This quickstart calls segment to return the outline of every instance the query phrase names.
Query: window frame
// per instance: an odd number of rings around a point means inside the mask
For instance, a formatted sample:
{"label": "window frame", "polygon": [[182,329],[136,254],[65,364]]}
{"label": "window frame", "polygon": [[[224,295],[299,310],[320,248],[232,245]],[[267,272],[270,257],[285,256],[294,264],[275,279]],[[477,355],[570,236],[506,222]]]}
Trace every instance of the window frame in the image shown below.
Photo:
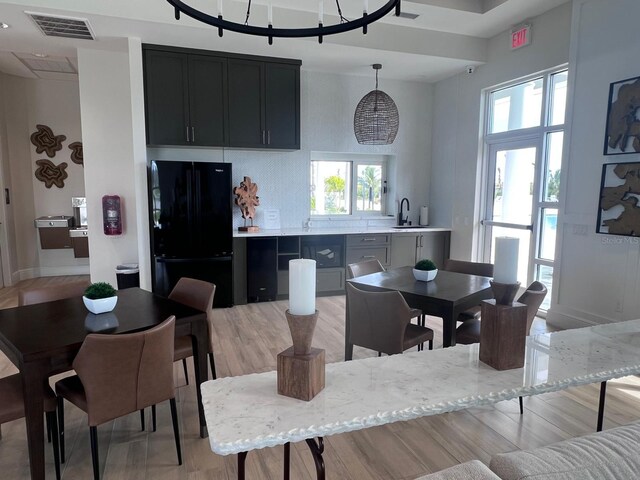
{"label": "window frame", "polygon": [[[373,154],[345,153],[321,152],[312,152],[309,167],[309,217],[317,219],[346,219],[367,218],[386,217],[387,205],[387,193],[389,162],[390,160],[389,155]],[[311,208],[311,167],[314,162],[331,162],[350,163],[349,188],[349,214],[324,214],[312,213]],[[381,184],[380,201],[381,207],[380,211],[376,211],[358,210],[358,204],[357,191],[358,183],[357,168],[362,165],[377,165],[381,166]]]}

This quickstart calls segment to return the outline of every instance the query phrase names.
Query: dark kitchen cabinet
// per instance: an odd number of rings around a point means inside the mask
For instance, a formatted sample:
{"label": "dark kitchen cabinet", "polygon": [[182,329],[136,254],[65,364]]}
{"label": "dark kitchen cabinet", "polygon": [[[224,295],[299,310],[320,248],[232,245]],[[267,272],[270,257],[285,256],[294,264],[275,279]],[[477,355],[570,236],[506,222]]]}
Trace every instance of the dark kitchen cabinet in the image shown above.
{"label": "dark kitchen cabinet", "polygon": [[190,54],[145,49],[144,61],[147,128],[147,143],[151,145],[169,145],[222,146],[226,145],[225,127],[226,97],[225,91],[226,73],[226,58],[214,56]]}
{"label": "dark kitchen cabinet", "polygon": [[229,142],[231,146],[250,148],[300,149],[300,95],[299,64],[293,64],[237,59],[229,59],[228,67],[229,121]]}
{"label": "dark kitchen cabinet", "polygon": [[277,293],[278,271],[277,238],[273,237],[265,237],[261,238],[248,238],[246,248],[247,282],[247,298],[248,302],[256,302],[276,300]]}

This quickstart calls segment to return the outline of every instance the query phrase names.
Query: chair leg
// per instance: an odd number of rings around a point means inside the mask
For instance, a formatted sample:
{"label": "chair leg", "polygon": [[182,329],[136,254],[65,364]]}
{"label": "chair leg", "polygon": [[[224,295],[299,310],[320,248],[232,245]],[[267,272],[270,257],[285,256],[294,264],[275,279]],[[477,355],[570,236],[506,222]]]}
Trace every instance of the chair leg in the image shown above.
{"label": "chair leg", "polygon": [[182,466],[182,458],[180,442],[179,433],[179,428],[178,424],[177,411],[175,398],[171,398],[170,401],[171,412],[174,434],[176,447],[178,460],[178,464]]}
{"label": "chair leg", "polygon": [[381,357],[382,356],[382,352],[378,352],[378,357]]}
{"label": "chair leg", "polygon": [[90,431],[91,447],[93,470],[94,476],[94,480],[99,480],[99,462],[98,445],[97,426],[90,426]]}
{"label": "chair leg", "polygon": [[523,398],[521,395],[519,398],[519,404],[520,414],[523,415]]}
{"label": "chair leg", "polygon": [[152,431],[155,432],[156,430],[156,406],[155,404],[151,406],[152,416]]}
{"label": "chair leg", "polygon": [[213,352],[211,352],[208,354],[209,358],[210,366],[212,374],[212,378],[214,381],[217,377],[216,376],[216,372],[214,358]]}
{"label": "chair leg", "polygon": [[429,340],[429,350],[433,350],[433,340]]}
{"label": "chair leg", "polygon": [[420,317],[420,326],[423,326],[424,328],[426,321],[426,315],[424,314],[423,313]]}
{"label": "chair leg", "polygon": [[51,443],[52,439],[51,438],[51,427],[50,418],[47,414],[45,417],[46,421],[47,435],[47,439],[48,443]]}
{"label": "chair leg", "polygon": [[139,410],[140,414],[141,432],[145,430],[145,414],[144,409],[140,409],[142,410]]}
{"label": "chair leg", "polygon": [[57,411],[60,443],[59,447],[60,451],[60,459],[61,463],[65,463],[65,448],[64,425],[64,412],[63,397],[59,396],[57,398]]}
{"label": "chair leg", "polygon": [[59,446],[58,425],[55,411],[51,412],[46,412],[46,419],[47,423],[50,427],[52,439],[53,452],[55,469],[56,476],[56,480],[60,480],[60,463]]}
{"label": "chair leg", "polygon": [[186,359],[182,359],[182,361],[184,373],[186,385],[189,385],[189,381],[187,365]]}

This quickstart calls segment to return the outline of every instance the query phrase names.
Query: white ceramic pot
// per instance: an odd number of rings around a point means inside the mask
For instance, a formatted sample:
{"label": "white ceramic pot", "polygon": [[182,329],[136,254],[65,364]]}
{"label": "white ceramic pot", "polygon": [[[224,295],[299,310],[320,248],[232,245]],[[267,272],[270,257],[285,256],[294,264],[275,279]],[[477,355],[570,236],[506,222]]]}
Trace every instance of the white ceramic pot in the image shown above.
{"label": "white ceramic pot", "polygon": [[427,271],[423,270],[418,270],[414,268],[413,271],[414,276],[416,280],[423,281],[429,281],[433,280],[436,276],[438,271],[437,269]]}
{"label": "white ceramic pot", "polygon": [[112,311],[116,306],[118,297],[116,296],[100,299],[90,299],[83,295],[83,301],[87,309],[91,312],[95,314],[99,314]]}

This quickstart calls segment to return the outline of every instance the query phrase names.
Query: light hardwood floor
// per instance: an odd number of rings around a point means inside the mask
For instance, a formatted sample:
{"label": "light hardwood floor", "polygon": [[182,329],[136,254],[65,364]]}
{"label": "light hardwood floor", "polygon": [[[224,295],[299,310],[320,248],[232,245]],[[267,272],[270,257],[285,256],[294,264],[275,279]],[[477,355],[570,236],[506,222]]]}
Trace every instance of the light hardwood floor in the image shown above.
{"label": "light hardwood floor", "polygon": [[[598,386],[587,386],[525,399],[525,415],[519,416],[517,401],[502,402],[496,405],[419,419],[326,438],[327,479],[376,480],[388,479],[407,480],[475,458],[488,463],[492,455],[517,449],[532,448],[592,432],[595,428],[598,397]],[[181,365],[177,363],[175,368],[184,464],[177,466],[168,405],[158,406],[158,432],[140,432],[139,416],[134,414],[99,427],[101,468],[103,480],[148,479],[223,480],[236,478],[236,456],[222,457],[212,453],[207,440],[199,438],[193,378],[189,386],[185,385]],[[288,302],[271,302],[215,310],[215,360],[219,376],[239,375],[276,369],[276,354],[291,344],[284,314]],[[63,466],[63,479],[92,479],[88,430],[85,414],[66,403],[67,462]],[[326,349],[327,362],[343,361],[344,344],[344,297],[318,298],[319,319],[313,345]],[[29,479],[24,419],[4,424],[0,444],[0,478],[16,480]],[[608,389],[605,428],[633,422],[639,418],[640,381],[634,376],[610,382]],[[282,479],[282,448],[270,448],[248,454],[247,479]],[[305,444],[294,444],[292,450],[291,478],[297,480],[315,479],[315,468]],[[0,306],[7,308],[16,304],[17,288],[0,290]],[[438,318],[429,318],[428,323],[436,332],[436,348],[441,347],[441,328]],[[0,375],[8,375],[16,371],[6,358],[0,355]],[[42,279],[23,282],[19,287],[64,281],[68,279]],[[51,448],[46,445],[48,478],[54,478]],[[354,358],[373,356],[374,352],[355,347]],[[544,321],[536,320],[535,331],[545,331]],[[253,406],[246,405],[248,414]]]}

